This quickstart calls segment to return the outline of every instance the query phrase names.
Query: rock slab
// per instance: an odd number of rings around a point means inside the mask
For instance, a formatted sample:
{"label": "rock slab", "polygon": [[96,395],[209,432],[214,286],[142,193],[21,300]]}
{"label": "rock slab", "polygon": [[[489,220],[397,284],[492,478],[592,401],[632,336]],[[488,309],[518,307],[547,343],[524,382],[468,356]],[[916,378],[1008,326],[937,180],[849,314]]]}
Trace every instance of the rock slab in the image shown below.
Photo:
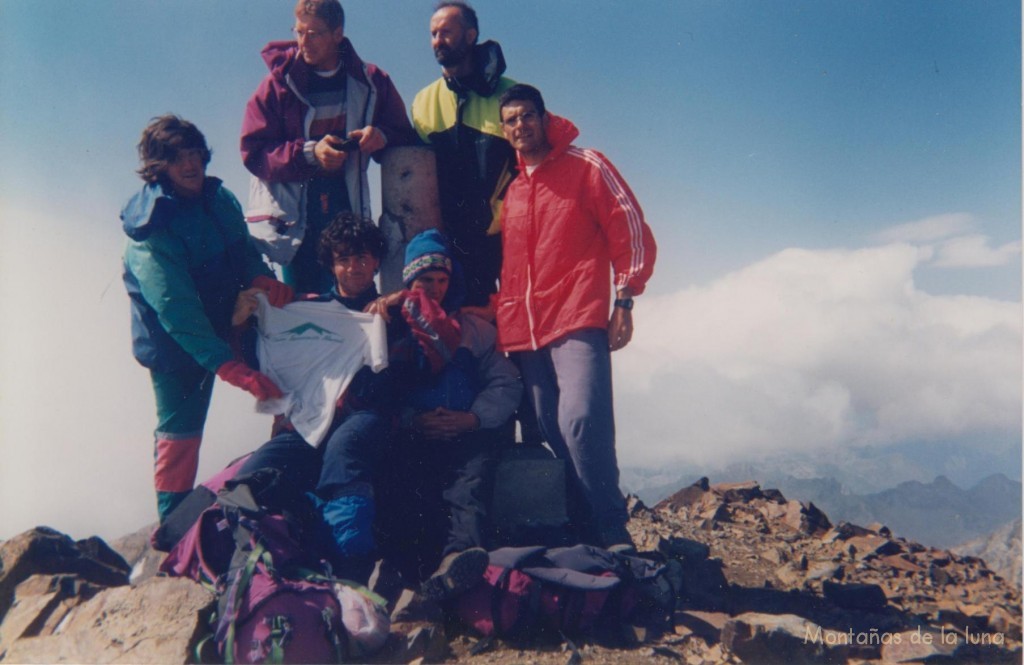
{"label": "rock slab", "polygon": [[[3,645],[0,662],[23,663],[180,663],[195,662],[190,650],[202,632],[214,607],[214,596],[202,587],[187,579],[156,577],[136,587],[122,586],[95,591],[93,596],[76,603],[73,596],[61,597],[61,591],[43,580],[32,578],[19,587],[15,604],[4,623],[4,639],[9,631],[21,628],[20,634],[10,635],[11,643]],[[18,617],[23,608],[29,613]]]}

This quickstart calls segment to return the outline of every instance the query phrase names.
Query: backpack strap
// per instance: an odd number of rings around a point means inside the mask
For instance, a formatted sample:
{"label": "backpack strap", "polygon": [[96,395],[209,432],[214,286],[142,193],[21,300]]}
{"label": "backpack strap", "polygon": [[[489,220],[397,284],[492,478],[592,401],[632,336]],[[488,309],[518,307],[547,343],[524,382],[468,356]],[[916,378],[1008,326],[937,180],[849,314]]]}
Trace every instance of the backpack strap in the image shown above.
{"label": "backpack strap", "polygon": [[268,663],[281,664],[285,662],[284,644],[288,639],[292,631],[287,617],[279,615],[273,617],[270,623],[270,631],[268,637],[270,644],[269,653],[266,662]]}
{"label": "backpack strap", "polygon": [[344,657],[348,650],[347,637],[347,632],[343,627],[340,631],[334,629],[333,620],[333,613],[329,607],[324,607],[321,613],[324,623],[324,628],[327,632],[335,652],[335,662],[340,663],[344,662]]}
{"label": "backpack strap", "polygon": [[253,490],[248,481],[253,477],[249,476],[244,478],[229,481],[218,494],[216,500],[227,512],[232,512],[257,517],[265,513],[254,495]]}
{"label": "backpack strap", "polygon": [[[250,584],[258,563],[262,560],[265,566],[269,564],[272,570],[272,564],[263,544],[256,542],[247,557],[244,565],[231,573],[226,591],[221,596],[218,611],[220,618],[215,636],[218,642],[223,641],[225,645],[224,651],[225,663],[234,663],[234,654],[236,623],[246,591]],[[236,550],[236,556],[240,553]]]}
{"label": "backpack strap", "polygon": [[[536,619],[540,615],[541,593],[541,584],[534,580],[529,586],[529,593],[525,602],[525,608],[521,608],[512,624],[507,629],[503,627],[503,618],[501,600],[508,595],[512,572],[516,568],[504,568],[496,580],[491,592],[491,613],[494,635],[501,638],[524,633],[533,627]],[[526,571],[520,571],[527,575]],[[543,551],[544,547],[538,548]]]}
{"label": "backpack strap", "polygon": [[[194,663],[209,663],[214,662],[213,657],[215,654],[214,634],[212,630],[209,630],[206,635],[197,642],[193,650]],[[208,651],[210,648],[214,649],[213,654]],[[216,619],[212,615],[210,619]]]}
{"label": "backpack strap", "polygon": [[[503,637],[512,632],[515,626],[511,627],[508,631],[503,630],[502,623],[501,601],[503,596],[507,592],[512,569],[510,568],[504,568],[496,580],[492,588],[490,607],[493,627],[494,635],[499,637]],[[519,623],[519,618],[513,623]]]}

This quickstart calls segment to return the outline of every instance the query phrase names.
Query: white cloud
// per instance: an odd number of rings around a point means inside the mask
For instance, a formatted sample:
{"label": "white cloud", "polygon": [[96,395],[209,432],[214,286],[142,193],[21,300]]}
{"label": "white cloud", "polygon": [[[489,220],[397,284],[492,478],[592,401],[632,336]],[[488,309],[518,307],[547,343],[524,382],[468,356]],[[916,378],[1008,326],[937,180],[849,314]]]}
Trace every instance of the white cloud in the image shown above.
{"label": "white cloud", "polygon": [[878,234],[877,239],[884,243],[896,243],[900,242],[919,243],[927,243],[962,234],[971,231],[975,225],[974,216],[968,213],[947,213],[922,219],[892,227]]}
{"label": "white cloud", "polygon": [[1019,432],[1021,393],[1021,304],[977,297],[929,295],[915,288],[913,274],[927,255],[904,243],[867,249],[822,251],[788,249],[709,284],[673,294],[638,298],[634,344],[616,355],[616,393],[620,456],[626,463],[653,464],[672,456],[696,461],[737,461],[762,450],[816,450],[843,444],[891,443],[997,432]]}
{"label": "white cloud", "polygon": [[974,217],[966,213],[949,213],[895,226],[876,235],[875,239],[885,244],[906,243],[919,246],[922,260],[937,268],[978,268],[1003,266],[1020,257],[1021,244],[1018,240],[994,248],[990,237],[973,231],[977,225]]}
{"label": "white cloud", "polygon": [[934,265],[938,267],[958,268],[989,267],[1006,265],[1021,255],[1021,245],[1019,241],[1008,243],[998,247],[991,247],[989,237],[977,234],[951,238],[939,244],[936,250]]}
{"label": "white cloud", "polygon": [[[121,282],[120,258],[123,239],[115,214],[104,210],[108,223],[83,208],[79,227],[105,230],[97,233],[60,234],[49,220],[61,217],[2,210],[23,223],[0,225],[0,247],[8,248],[0,264],[0,306],[5,324],[0,330],[0,497],[0,539],[38,525],[48,525],[80,539],[97,533],[108,538],[123,535],[157,519],[152,480],[152,432],[155,426],[155,406],[148,373],[133,360],[130,349],[128,300]],[[200,477],[206,477],[269,437],[270,419],[253,412],[253,400],[245,393],[218,381],[201,455]]]}

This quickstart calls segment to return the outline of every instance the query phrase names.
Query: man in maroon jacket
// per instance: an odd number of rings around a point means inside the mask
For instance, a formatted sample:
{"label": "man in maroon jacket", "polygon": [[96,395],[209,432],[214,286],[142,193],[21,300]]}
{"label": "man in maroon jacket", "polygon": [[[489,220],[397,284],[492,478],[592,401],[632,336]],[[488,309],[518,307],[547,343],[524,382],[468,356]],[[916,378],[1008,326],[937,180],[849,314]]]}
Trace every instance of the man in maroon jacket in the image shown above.
{"label": "man in maroon jacket", "polygon": [[[502,212],[503,263],[496,309],[500,350],[518,352],[524,385],[536,411],[542,434],[558,457],[571,461],[574,491],[588,511],[574,517],[584,539],[605,547],[632,547],[624,498],[618,486],[619,475],[615,449],[610,352],[624,347],[632,339],[632,298],[641,294],[653,271],[657,247],[636,198],[617,170],[601,153],[572,145],[579,132],[570,121],[547,113],[539,90],[521,83],[508,89],[499,100],[503,133],[517,153],[519,174],[508,188]],[[614,273],[616,300],[612,304],[609,275]]]}
{"label": "man in maroon jacket", "polygon": [[360,217],[372,218],[366,170],[371,157],[387,146],[405,145],[415,137],[401,97],[388,75],[375,65],[361,61],[344,32],[344,12],[338,0],[299,0],[295,8],[295,41],[270,42],[261,53],[270,71],[247,104],[241,135],[241,151],[244,164],[254,176],[246,216],[253,237],[270,260],[284,266],[284,281],[300,292],[321,293],[330,289],[334,278],[316,262],[315,241],[326,224],[340,212],[351,212]]}

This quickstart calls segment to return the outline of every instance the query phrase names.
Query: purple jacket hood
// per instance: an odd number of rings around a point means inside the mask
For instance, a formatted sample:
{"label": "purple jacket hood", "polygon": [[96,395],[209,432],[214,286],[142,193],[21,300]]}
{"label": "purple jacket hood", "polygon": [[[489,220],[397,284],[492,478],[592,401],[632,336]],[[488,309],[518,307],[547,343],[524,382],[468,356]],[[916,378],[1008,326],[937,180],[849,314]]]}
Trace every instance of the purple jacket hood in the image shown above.
{"label": "purple jacket hood", "polygon": [[[286,76],[290,75],[291,79],[299,90],[305,90],[312,70],[300,56],[297,41],[271,41],[261,50],[261,55],[274,78],[285,85]],[[347,74],[352,77],[364,83],[368,83],[364,71],[364,63],[355,51],[347,36],[339,46],[341,61]]]}

